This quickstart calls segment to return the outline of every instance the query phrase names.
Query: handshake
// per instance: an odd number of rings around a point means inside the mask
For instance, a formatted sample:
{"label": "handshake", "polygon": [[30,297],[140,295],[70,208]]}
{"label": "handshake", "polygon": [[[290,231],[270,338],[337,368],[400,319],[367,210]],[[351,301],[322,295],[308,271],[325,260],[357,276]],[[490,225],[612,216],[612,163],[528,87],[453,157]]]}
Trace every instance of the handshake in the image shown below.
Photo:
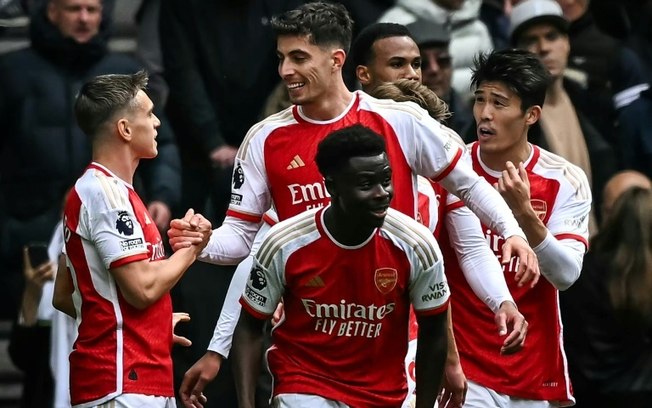
{"label": "handshake", "polygon": [[182,219],[173,219],[170,223],[170,228],[168,231],[169,242],[172,248],[175,252],[184,248],[193,248],[198,255],[207,245],[212,233],[212,224],[202,214],[196,214],[191,207],[186,213]]}

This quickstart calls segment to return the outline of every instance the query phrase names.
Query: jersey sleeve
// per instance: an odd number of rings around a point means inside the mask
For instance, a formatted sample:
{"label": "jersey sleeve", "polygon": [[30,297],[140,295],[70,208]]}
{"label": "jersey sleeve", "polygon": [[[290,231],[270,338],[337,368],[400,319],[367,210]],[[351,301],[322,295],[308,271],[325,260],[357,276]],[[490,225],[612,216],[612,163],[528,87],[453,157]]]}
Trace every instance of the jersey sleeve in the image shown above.
{"label": "jersey sleeve", "polygon": [[412,170],[417,174],[435,180],[445,177],[455,166],[461,156],[465,146],[457,134],[452,130],[434,119],[424,110],[412,102],[384,102],[378,106],[384,119],[390,124],[399,143],[404,156]]}
{"label": "jersey sleeve", "polygon": [[96,192],[92,196],[88,205],[83,207],[87,212],[87,220],[88,240],[93,242],[99,257],[106,269],[114,268],[133,262],[148,259],[148,250],[142,227],[138,221],[128,197],[128,192],[125,186],[111,182],[103,174],[97,174],[99,185]]}
{"label": "jersey sleeve", "polygon": [[[284,292],[284,284],[282,275],[283,271],[278,267],[277,262],[272,262],[268,268],[263,267],[260,263],[256,257],[240,300],[243,309],[255,317],[262,319],[267,319],[273,314]],[[264,250],[264,243],[260,250]]]}
{"label": "jersey sleeve", "polygon": [[410,300],[417,315],[432,315],[442,313],[447,309],[450,290],[444,273],[442,255],[434,238],[431,233],[429,236],[425,236],[427,248],[421,253],[426,253],[435,254],[432,258],[421,256],[415,252],[411,257],[412,271],[410,277],[409,292]]}
{"label": "jersey sleeve", "polygon": [[271,206],[271,196],[267,174],[265,168],[264,149],[265,135],[269,132],[257,125],[251,128],[240,147],[237,154],[234,165],[230,203],[227,214],[244,220],[256,223],[260,222],[263,215]]}
{"label": "jersey sleeve", "polygon": [[570,166],[568,170],[564,172],[566,179],[560,185],[560,191],[549,220],[546,226],[552,235],[559,240],[568,239],[573,239],[583,243],[587,249],[588,245],[589,232],[588,228],[589,222],[589,216],[592,200],[591,190],[586,176],[580,169],[575,166]]}
{"label": "jersey sleeve", "polygon": [[[454,131],[426,115],[413,121],[413,127],[411,135],[414,135],[411,142],[415,148],[415,152],[406,152],[409,161],[412,161],[411,166],[417,173],[436,181],[440,180],[450,173],[460,159],[465,148],[459,137]],[[405,146],[402,140],[402,145]]]}

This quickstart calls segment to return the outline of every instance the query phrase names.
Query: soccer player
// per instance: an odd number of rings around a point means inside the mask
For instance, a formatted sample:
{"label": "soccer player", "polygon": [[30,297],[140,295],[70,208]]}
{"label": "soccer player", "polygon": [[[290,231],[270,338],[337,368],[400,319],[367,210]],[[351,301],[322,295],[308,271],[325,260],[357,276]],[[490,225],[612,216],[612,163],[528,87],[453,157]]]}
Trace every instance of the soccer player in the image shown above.
{"label": "soccer player", "polygon": [[[446,264],[446,272],[454,295],[451,299],[455,337],[464,371],[470,382],[465,407],[545,407],[573,405],[573,399],[562,342],[562,329],[557,291],[567,289],[579,276],[588,238],[588,216],[591,205],[591,193],[587,178],[580,168],[558,156],[527,142],[528,129],[539,120],[550,77],[548,72],[536,55],[520,50],[504,50],[481,56],[477,60],[472,81],[475,90],[474,115],[477,125],[477,141],[470,145],[474,169],[496,187],[506,200],[537,254],[543,279],[533,288],[519,287],[512,278],[518,267],[516,260],[505,264],[503,268],[509,288],[521,312],[529,322],[528,340],[522,352],[507,356],[499,354],[500,341],[495,335],[490,313],[474,295],[456,264]],[[488,242],[497,257],[501,257],[503,239],[488,226],[483,225]],[[452,251],[451,246],[441,241],[442,252]]]}
{"label": "soccer player", "polygon": [[[523,346],[527,329],[527,323],[517,309],[506,285],[500,264],[487,244],[478,219],[466,207],[448,208],[449,202],[458,201],[439,185],[420,176],[418,180],[418,219],[432,230],[438,240],[442,239],[441,233],[442,227],[455,242],[456,257],[445,260],[445,264],[460,261],[465,275],[477,295],[494,313],[499,335],[506,336],[500,352],[511,353]],[[353,42],[351,56],[357,77],[364,91],[378,98],[413,102],[425,109],[434,119],[441,120],[450,115],[445,103],[422,83],[422,70],[416,64],[420,63],[419,49],[407,27],[393,23],[375,23],[363,29]],[[462,407],[466,392],[466,382],[460,363],[454,339],[451,331],[444,390],[441,400],[446,407]],[[411,346],[406,361],[410,391],[414,388],[412,365],[416,331],[410,330]],[[537,277],[533,277],[531,285],[536,284]],[[513,331],[507,335],[507,324]]]}
{"label": "soccer player", "polygon": [[101,75],[83,85],[75,102],[75,115],[80,127],[92,141],[92,162],[75,184],[66,201],[64,213],[64,234],[67,268],[57,273],[54,304],[58,309],[76,318],[78,333],[70,359],[70,382],[71,404],[76,407],[89,407],[109,402],[116,406],[175,407],[174,397],[171,352],[173,337],[172,307],[169,292],[208,241],[211,231],[210,223],[195,217],[191,219],[194,237],[189,240],[193,245],[178,251],[167,261],[160,234],[145,206],[131,185],[134,174],[140,160],[156,157],[157,153],[156,136],[160,121],[153,113],[153,104],[144,91],[148,77],[143,71],[132,75]]}
{"label": "soccer player", "polygon": [[[247,134],[236,158],[231,202],[224,224],[214,232],[200,260],[217,263],[237,263],[248,255],[263,214],[273,205],[281,221],[309,209],[326,205],[331,201],[322,178],[313,160],[318,142],[331,132],[356,123],[365,125],[383,136],[387,145],[388,157],[392,165],[395,194],[391,206],[409,216],[416,217],[417,198],[416,175],[420,174],[439,181],[448,190],[461,197],[470,209],[505,238],[504,258],[518,257],[521,261],[517,281],[527,281],[539,272],[536,258],[506,203],[490,184],[476,174],[468,163],[460,158],[468,153],[456,141],[455,133],[433,119],[424,111],[416,106],[374,99],[363,92],[349,92],[342,78],[342,69],[351,37],[352,22],[345,8],[338,4],[317,2],[307,4],[271,19],[277,34],[277,53],[279,57],[279,73],[287,87],[293,106],[258,123]],[[201,387],[217,373],[222,357],[210,350],[204,357],[189,370],[182,385],[182,400],[191,388]],[[174,249],[185,247],[187,220],[173,220],[169,234]]]}
{"label": "soccer player", "polygon": [[[458,204],[456,198],[448,193],[439,184],[419,176],[418,181],[419,200],[418,219],[432,231],[438,242],[444,240],[451,243],[456,253],[447,252],[448,259],[444,258],[445,265],[458,264],[476,296],[493,312],[498,334],[505,337],[500,350],[500,354],[510,354],[521,350],[525,341],[528,323],[518,310],[505,281],[501,266],[494,254],[488,246],[479,221],[467,208]],[[372,90],[370,94],[379,98],[413,102],[424,108],[435,118],[447,113],[446,104],[424,85],[412,80],[402,79],[397,81],[382,83]],[[466,379],[461,366],[451,324],[444,390],[440,398],[440,406],[450,408],[463,406],[467,389]],[[409,399],[415,388],[413,367],[416,341],[416,322],[412,318],[409,336],[410,342],[406,363],[408,374]],[[449,308],[449,319],[452,312]],[[530,283],[533,287],[536,281]]]}
{"label": "soccer player", "polygon": [[399,406],[406,397],[406,380],[402,364],[407,348],[407,334],[410,303],[417,312],[419,324],[419,339],[416,362],[417,380],[416,407],[433,408],[441,383],[446,352],[446,309],[449,295],[440,252],[431,232],[411,218],[389,207],[393,194],[392,173],[383,138],[359,124],[333,132],[319,144],[315,160],[332,199],[330,206],[307,211],[274,226],[263,241],[241,300],[243,309],[234,338],[234,360],[248,377],[239,391],[239,406],[253,408],[256,381],[262,355],[262,323],[271,316],[282,296],[285,310],[284,319],[274,328],[272,345],[267,354],[270,370],[274,378],[273,404],[284,407],[343,407]]}

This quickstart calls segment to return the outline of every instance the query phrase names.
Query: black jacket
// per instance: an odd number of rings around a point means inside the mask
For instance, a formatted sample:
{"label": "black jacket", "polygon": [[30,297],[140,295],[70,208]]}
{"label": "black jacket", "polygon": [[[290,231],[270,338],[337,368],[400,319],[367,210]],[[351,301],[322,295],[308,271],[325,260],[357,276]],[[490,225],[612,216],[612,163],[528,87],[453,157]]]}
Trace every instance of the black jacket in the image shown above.
{"label": "black jacket", "polygon": [[239,146],[250,127],[259,120],[266,99],[280,80],[277,70],[276,43],[275,35],[269,24],[271,17],[302,4],[301,0],[188,0],[184,1],[162,1],[160,13],[160,35],[166,80],[170,89],[166,112],[175,129],[182,158],[192,166],[207,165],[210,151],[225,144]]}
{"label": "black jacket", "polygon": [[[640,407],[649,406],[652,393],[652,327],[636,327],[623,325],[622,320],[609,304],[609,295],[606,284],[609,271],[607,267],[608,261],[604,256],[590,251],[585,257],[581,276],[573,286],[560,294],[561,309],[564,327],[564,340],[570,371],[578,402],[583,407],[599,408],[604,407]],[[644,395],[648,398],[643,406],[638,403]],[[617,398],[617,404],[609,403]]]}
{"label": "black jacket", "polygon": [[[91,160],[91,147],[88,139],[76,125],[73,112],[74,99],[83,82],[97,75],[112,73],[133,73],[142,68],[134,59],[128,56],[109,52],[107,48],[108,22],[103,23],[99,34],[87,44],[79,44],[63,37],[45,16],[45,6],[41,6],[32,17],[30,29],[31,46],[0,56],[0,257],[3,270],[21,272],[21,247],[31,241],[48,241],[59,218],[65,192],[71,187]],[[142,161],[138,173],[143,182],[140,191],[145,201],[160,200],[172,207],[180,200],[180,164],[173,136],[168,127],[162,126],[157,137],[159,154],[155,160]]]}

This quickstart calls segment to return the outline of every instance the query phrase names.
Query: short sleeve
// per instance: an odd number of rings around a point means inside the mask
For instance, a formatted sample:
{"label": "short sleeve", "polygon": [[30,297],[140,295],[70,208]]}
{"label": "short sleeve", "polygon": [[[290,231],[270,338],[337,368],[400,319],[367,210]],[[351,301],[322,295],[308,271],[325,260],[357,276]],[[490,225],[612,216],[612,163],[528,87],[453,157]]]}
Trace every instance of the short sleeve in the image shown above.
{"label": "short sleeve", "polygon": [[284,286],[278,269],[273,262],[270,267],[266,269],[255,259],[240,301],[244,309],[252,315],[260,319],[267,319],[273,314],[283,294]]}

